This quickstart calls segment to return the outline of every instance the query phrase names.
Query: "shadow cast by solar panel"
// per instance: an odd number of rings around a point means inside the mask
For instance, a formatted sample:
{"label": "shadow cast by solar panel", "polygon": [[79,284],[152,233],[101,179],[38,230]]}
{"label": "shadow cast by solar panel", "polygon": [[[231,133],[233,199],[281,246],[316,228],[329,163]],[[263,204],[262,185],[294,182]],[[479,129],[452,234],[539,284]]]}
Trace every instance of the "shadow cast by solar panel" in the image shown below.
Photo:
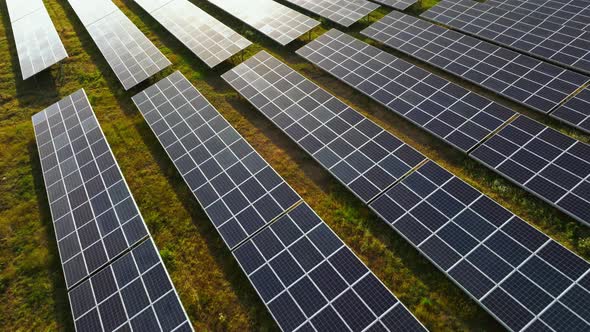
{"label": "shadow cast by solar panel", "polygon": [[53,76],[50,68],[42,71],[26,80],[23,81],[18,55],[11,23],[8,13],[6,1],[0,2],[0,10],[3,24],[5,29],[6,37],[5,39],[8,45],[11,60],[11,64],[16,90],[16,98],[21,102],[23,97],[27,96],[43,95],[43,97],[31,99],[27,98],[25,106],[33,108],[38,108],[44,106],[45,97],[50,97],[57,98],[58,96],[56,80],[59,78]]}
{"label": "shadow cast by solar panel", "polygon": [[52,294],[54,305],[52,312],[54,313],[54,318],[60,328],[66,331],[74,331],[74,324],[70,312],[69,301],[61,266],[56,238],[44,183],[43,174],[37,146],[33,137],[27,145],[31,168],[31,175],[33,179],[33,185],[37,202],[38,209],[45,236],[48,242],[48,250],[52,253],[46,265],[51,267],[50,279],[53,285],[53,290]]}

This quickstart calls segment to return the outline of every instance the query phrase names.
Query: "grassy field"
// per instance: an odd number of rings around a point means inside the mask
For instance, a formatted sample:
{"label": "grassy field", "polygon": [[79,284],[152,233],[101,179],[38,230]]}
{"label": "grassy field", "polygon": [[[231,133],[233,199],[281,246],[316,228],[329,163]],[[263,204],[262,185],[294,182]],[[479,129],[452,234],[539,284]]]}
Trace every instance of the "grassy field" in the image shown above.
{"label": "grassy field", "polygon": [[[427,327],[435,331],[452,330],[494,331],[502,327],[404,240],[375,216],[341,185],[221,80],[219,76],[237,63],[226,63],[211,71],[131,0],[114,0],[124,12],[174,64],[132,91],[125,92],[66,0],[46,1],[45,4],[70,56],[59,65],[26,81],[22,81],[5,2],[0,3],[0,222],[0,326],[7,331],[72,330],[72,323],[30,118],[44,108],[83,87],[89,96],[91,103],[158,247],[196,330],[201,331],[275,331],[277,327],[211,224],[203,213],[130,99],[134,94],[176,70],[180,70],[272,165]],[[585,258],[590,258],[590,234],[588,229],[407,122],[327,75],[293,53],[307,41],[298,41],[287,47],[281,47],[208,4],[203,0],[192,1],[254,42],[244,56],[250,56],[264,49],[278,57],[402,139]],[[483,94],[587,142],[589,137],[488,93]],[[360,38],[359,31],[369,23],[364,20],[346,31]],[[314,37],[334,26],[322,19],[322,26],[313,31]],[[474,87],[426,66],[418,64],[477,91]],[[373,21],[388,12],[384,9],[370,17]],[[409,10],[415,14],[423,8],[418,5]],[[422,6],[432,5],[435,1],[428,0]]]}

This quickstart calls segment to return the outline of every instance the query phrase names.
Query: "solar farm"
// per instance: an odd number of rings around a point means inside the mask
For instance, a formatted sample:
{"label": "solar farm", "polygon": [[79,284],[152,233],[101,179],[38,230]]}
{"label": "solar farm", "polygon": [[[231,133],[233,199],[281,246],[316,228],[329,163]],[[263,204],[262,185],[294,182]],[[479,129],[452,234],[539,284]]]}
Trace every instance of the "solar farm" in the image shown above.
{"label": "solar farm", "polygon": [[590,0],[4,0],[0,5],[0,325],[6,331],[459,331],[590,331]]}

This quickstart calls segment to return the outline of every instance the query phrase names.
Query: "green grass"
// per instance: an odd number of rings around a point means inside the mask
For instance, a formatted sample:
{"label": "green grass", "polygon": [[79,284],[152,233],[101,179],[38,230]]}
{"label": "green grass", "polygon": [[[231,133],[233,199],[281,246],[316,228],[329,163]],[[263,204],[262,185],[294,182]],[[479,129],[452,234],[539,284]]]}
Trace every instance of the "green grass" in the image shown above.
{"label": "green grass", "polygon": [[[0,145],[0,323],[4,330],[71,330],[72,323],[36,149],[30,117],[46,107],[82,87],[86,89],[96,114],[140,208],[196,330],[269,331],[277,327],[207,218],[203,213],[130,99],[132,95],[176,70],[180,70],[272,165],[427,327],[433,330],[466,330],[489,331],[501,329],[500,325],[397,234],[376,217],[343,187],[221,80],[219,76],[238,62],[225,64],[211,71],[131,0],[114,1],[173,63],[171,67],[129,92],[123,91],[115,76],[65,0],[45,2],[70,57],[61,64],[25,82],[20,79],[18,62],[4,2],[0,6]],[[281,47],[201,0],[194,0],[196,4],[243,34],[256,44],[246,51],[246,58],[264,48],[281,59],[402,139],[579,254],[590,258],[590,237],[586,228],[380,106],[355,92],[295,55],[294,51],[306,42],[300,41],[286,48]],[[586,141],[588,137],[537,115],[530,114],[550,125]],[[314,37],[334,26],[322,19],[323,25],[312,32]],[[357,36],[367,21],[345,30]],[[376,19],[386,14],[388,10],[379,10],[371,19]],[[527,110],[501,100],[527,114]],[[423,1],[422,5],[430,6],[433,1]]]}

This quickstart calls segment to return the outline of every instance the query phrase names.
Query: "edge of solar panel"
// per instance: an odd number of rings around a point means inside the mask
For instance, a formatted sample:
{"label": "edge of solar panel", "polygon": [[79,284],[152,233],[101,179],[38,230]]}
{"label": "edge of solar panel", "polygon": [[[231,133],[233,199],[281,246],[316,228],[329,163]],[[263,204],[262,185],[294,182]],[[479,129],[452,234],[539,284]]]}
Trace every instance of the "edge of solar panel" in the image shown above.
{"label": "edge of solar panel", "polygon": [[[365,36],[405,54],[411,57],[427,63],[448,73],[455,76],[468,81],[482,88],[502,96],[524,106],[545,114],[549,114],[556,110],[560,107],[560,104],[567,100],[575,91],[566,96],[551,109],[545,110],[519,100],[505,93],[495,91],[482,85],[482,84],[464,75],[460,75],[451,71],[444,66],[440,66],[420,58],[409,52],[404,51],[401,47],[397,47],[391,46],[384,42],[375,38],[369,31],[371,31],[373,26],[381,22],[382,19],[372,24],[361,31],[361,35]],[[531,56],[532,55],[520,53],[509,47],[501,45],[494,44],[486,40],[480,39],[463,31],[450,29],[432,23],[429,21],[423,20],[420,22],[431,24],[435,27],[455,32],[470,38],[472,38],[491,45],[500,49],[505,49],[515,53],[530,57],[538,61],[543,61]],[[417,18],[403,13],[394,11],[385,16],[387,17],[392,16],[399,16],[408,17],[416,20],[420,20]],[[548,65],[559,67],[556,64],[547,62]],[[393,19],[397,21],[402,19],[397,17]],[[573,72],[579,75],[583,75],[576,72]],[[590,76],[586,82],[590,81]],[[565,69],[572,71],[572,69]]]}
{"label": "edge of solar panel", "polygon": [[[423,160],[416,166],[410,169],[406,174],[395,181],[388,186],[390,187],[394,185],[400,181],[403,177],[407,175],[420,166],[427,158],[421,153],[414,149],[406,143],[400,140],[404,145],[406,145],[423,156]],[[389,189],[390,188],[386,188],[368,199],[362,198],[355,192],[349,189],[350,192],[362,202],[366,203],[370,202]],[[300,143],[292,140],[296,145],[317,163],[321,167],[325,169],[321,161],[317,157],[310,155]],[[347,104],[343,102],[337,97],[326,91],[327,92],[336,99],[349,107],[370,122],[374,124],[388,134],[390,133],[374,122],[355,110]],[[326,169],[330,174],[333,178],[346,188],[350,187],[340,179],[333,175],[331,171]],[[273,126],[285,134],[281,128],[277,126],[273,120],[268,118],[265,114],[262,115],[273,124]],[[304,76],[298,73],[294,70],[298,75],[300,75],[310,82],[315,85],[320,89],[325,90],[315,83]],[[227,83],[231,85],[225,78],[224,76],[232,71],[240,65],[238,65],[221,76]],[[273,56],[269,54],[263,50],[256,54],[255,56],[261,53],[265,53],[272,57]],[[250,104],[260,112],[256,106],[249,101]],[[398,140],[400,139],[394,136]],[[236,91],[236,93],[240,93]]]}
{"label": "edge of solar panel", "polygon": [[[144,290],[150,298],[151,295],[148,287],[157,287],[162,285],[146,285],[143,276],[153,270],[159,263],[162,267],[168,282],[172,288],[158,298],[154,300],[142,298],[141,300],[134,301],[131,305],[142,305],[138,302],[145,301],[149,301],[149,304],[144,304],[140,311],[127,318],[125,321],[116,327],[120,331],[127,327],[128,329],[132,319],[136,319],[151,308],[154,308],[155,303],[162,301],[172,293],[184,316],[184,320],[173,327],[173,331],[181,332],[194,331],[194,329],[170,275],[163,261],[153,238],[149,236],[125,253],[118,257],[86,279],[68,291],[68,300],[70,304],[70,312],[76,331],[83,331],[75,322],[87,315],[95,308],[104,303],[118,294],[126,309],[128,304],[120,292],[127,288],[131,289],[131,283],[140,280]],[[116,290],[105,298],[96,303],[86,311],[80,314],[76,320],[76,315],[72,301],[72,295],[86,283],[91,283],[94,277],[110,268],[127,257],[132,255],[134,262],[137,260],[133,254],[143,246],[149,246],[157,256],[158,262],[154,263],[145,271],[139,271],[140,275],[136,276],[121,288],[119,285],[115,285]],[[140,328],[145,329],[154,326],[149,324],[156,324],[156,330],[161,330],[162,319],[156,317],[157,321],[149,321],[149,319],[138,323]],[[170,307],[171,303],[166,303],[165,309],[168,310],[174,309]],[[103,327],[96,327],[100,330],[108,330]],[[125,310],[124,315],[128,315],[127,310]],[[118,284],[117,280],[112,281]],[[96,293],[92,289],[90,292]],[[95,326],[86,326],[95,328]],[[134,294],[131,296],[138,296]]]}
{"label": "edge of solar panel", "polygon": [[178,37],[165,25],[164,25],[156,14],[161,10],[175,2],[177,0],[170,0],[156,6],[150,8],[146,8],[150,5],[146,3],[142,4],[143,2],[139,0],[133,0],[138,5],[153,18],[163,27],[171,34],[204,63],[210,68],[212,68],[216,66],[242,51],[252,45],[252,42],[246,38],[242,36],[226,25],[198,7],[190,1],[186,1],[186,4],[193,7],[198,11],[203,13],[208,16],[209,21],[216,21],[226,27],[228,32],[231,31],[242,39],[245,45],[239,47],[240,49],[223,59],[218,58],[213,62],[204,60],[197,54],[193,50],[184,40]]}
{"label": "edge of solar panel", "polygon": [[[494,130],[491,130],[488,134],[470,147],[468,148],[463,148],[454,143],[451,142],[445,138],[440,136],[430,129],[427,128],[410,118],[397,112],[394,108],[388,106],[382,102],[360,91],[349,83],[333,74],[328,72],[331,76],[372,100],[397,115],[410,122],[418,128],[427,132],[443,142],[466,154],[468,154],[488,139],[494,135],[494,133],[501,129],[513,120],[518,114],[511,110],[511,109],[490,100],[490,102],[494,103],[511,112],[512,112],[512,116],[503,122],[504,123]],[[342,34],[349,36],[357,41],[364,43],[370,47],[406,62],[406,61],[367,43],[342,32],[334,28],[324,33],[326,34],[332,31],[336,31]],[[310,45],[313,41],[306,45],[305,45],[296,51],[297,54],[314,65],[316,64],[307,59],[308,58],[300,53]],[[465,89],[467,91],[488,100],[489,99],[469,90]],[[428,73],[440,78],[440,76],[428,72]],[[443,78],[443,79],[451,84],[457,85]],[[416,65],[414,65],[408,62],[412,67]],[[415,67],[421,70],[423,68]],[[462,89],[465,88],[458,86]]]}
{"label": "edge of solar panel", "polygon": [[[329,260],[335,253],[346,249],[359,262],[368,270],[368,275],[372,275],[379,283],[397,302],[392,305],[383,313],[374,320],[372,325],[367,326],[364,331],[369,331],[372,327],[379,331],[378,324],[383,318],[395,308],[401,306],[405,312],[413,318],[414,323],[417,323],[420,328],[414,325],[410,327],[405,325],[402,327],[404,331],[428,331],[425,327],[397,297],[389,289],[358,256],[332,229],[304,200],[299,205],[283,215],[274,222],[266,227],[265,230],[270,228],[281,219],[286,218],[293,219],[286,221],[297,225],[295,227],[300,228],[297,224],[297,221],[290,215],[301,209],[306,209],[312,213],[319,222],[307,230],[301,230],[304,232],[300,236],[274,256],[268,259],[262,257],[264,261],[261,266],[268,265],[270,261],[274,259],[289,248],[295,243],[304,238],[309,239],[309,235],[315,230],[319,229],[322,225],[337,239],[342,243],[342,247],[338,248],[335,252],[330,254],[331,256],[325,258],[310,270],[317,270],[318,267]],[[313,330],[310,326],[312,318],[319,317],[316,315],[312,317],[306,318],[298,326],[293,329],[288,329],[278,324],[279,320],[270,308],[270,302],[277,299],[278,295],[267,303],[257,287],[252,282],[252,286],[271,315],[283,331],[306,331],[306,328]],[[242,261],[238,259],[237,254],[241,248],[253,242],[254,238],[259,234],[255,234],[246,241],[235,248],[232,253],[241,270],[248,279],[253,272],[248,272]],[[331,299],[319,310],[323,310],[327,307],[341,295],[345,292],[352,289],[354,285],[358,285],[358,279],[341,291],[339,295]],[[283,290],[283,295],[293,285],[298,281],[295,281]],[[303,276],[308,276],[310,272],[303,268]],[[322,249],[319,249],[320,254],[324,256]],[[311,244],[315,248],[316,244]],[[363,305],[367,305],[364,301]],[[366,278],[364,275],[362,278]],[[403,323],[401,321],[397,323]]]}
{"label": "edge of solar panel", "polygon": [[[229,244],[227,239],[225,239],[216,225],[214,227],[226,245],[231,250],[233,250],[253,236],[269,225],[295,206],[296,206],[303,200],[296,191],[284,180],[264,158],[259,154],[257,150],[252,147],[251,144],[240,135],[240,137],[257,156],[266,163],[267,166],[280,177],[283,182],[291,191],[297,195],[298,201],[289,207],[282,210],[282,212],[269,221],[251,235],[247,235],[237,243],[233,245]],[[178,70],[151,86],[155,86],[165,80],[170,80],[170,77],[180,75],[181,78],[190,84],[190,89],[192,89],[202,97],[219,115],[229,126],[231,128],[235,129],[225,118],[194,86],[181,72]],[[195,192],[191,192],[200,207],[205,213],[210,220],[214,220],[202,204]],[[136,101],[138,97],[145,94],[145,89],[131,98],[138,109],[139,109],[139,105]],[[174,160],[167,150],[163,147],[162,147],[171,162]],[[190,188],[190,186],[183,175],[179,172],[185,183]],[[151,126],[148,125],[154,136],[158,137]]]}
{"label": "edge of solar panel", "polygon": [[[82,88],[62,99],[70,98],[76,93],[81,92],[88,103],[93,116],[108,148],[108,152],[113,157],[114,165],[121,176],[122,182],[129,193],[130,199],[138,213],[138,217],[140,218],[145,230],[146,234],[128,247],[116,256],[111,259],[106,259],[108,260],[93,271],[88,273],[82,278],[70,285],[67,284],[67,280],[65,277],[65,272],[63,263],[61,263],[61,250],[58,244],[57,248],[60,253],[60,264],[66,285],[66,289],[71,289],[89,278],[89,277],[102,269],[111,262],[122,256],[132,248],[151,236],[151,235],[132,193],[125,178],[118,162],[112,150],[110,145],[106,139],[104,132],[89,101],[84,89]],[[36,119],[50,107],[59,103],[58,101],[42,111],[37,113],[32,116],[33,127],[36,137],[37,135],[35,125]],[[46,195],[48,195],[47,190],[47,186],[45,177],[43,174],[43,181],[45,188]],[[54,232],[57,235],[57,230],[52,216],[52,221]],[[37,152],[40,159],[41,155],[38,144],[37,143]],[[47,200],[49,208],[51,212],[51,205]]]}
{"label": "edge of solar panel", "polygon": [[[475,245],[474,249],[481,245],[504,226],[516,219],[521,221],[532,228],[537,232],[546,237],[545,242],[529,257],[537,257],[537,252],[551,243],[555,243],[561,248],[571,253],[576,257],[586,262],[586,260],[564,246],[519,217],[480,191],[450,172],[443,168],[434,161],[430,160],[414,171],[419,174],[421,167],[427,167],[431,164],[445,172],[449,177],[446,183],[454,179],[457,179],[470,188],[479,194],[479,197],[467,206],[469,206],[484,197],[510,215],[497,229],[493,231],[484,239],[480,240],[480,244]],[[450,273],[453,267],[450,267],[446,270],[442,267],[432,258],[415,244],[414,241],[397,229],[388,221],[386,216],[382,215],[373,205],[375,201],[368,205],[369,209],[374,212],[377,216],[418,251],[424,257],[428,260],[435,266],[450,280],[474,301],[507,329],[513,331],[517,331],[509,327],[501,318],[485,305],[479,299],[456,280]],[[540,316],[566,294],[571,286],[564,290],[553,300],[537,315],[531,318],[527,324],[520,331],[530,331],[530,327],[535,323],[540,321]],[[494,284],[488,292],[484,294],[480,298],[487,298],[494,290],[499,289],[500,285],[518,270],[524,263],[531,259],[527,258],[518,266],[513,269],[508,275],[498,282],[493,282]],[[590,275],[590,269],[585,272],[577,279],[573,281],[572,285],[577,285],[578,282]],[[388,191],[392,191],[398,186],[402,186],[403,180],[381,195],[380,197],[386,197]],[[468,254],[463,255],[459,253],[460,257],[454,266],[456,267],[458,263],[465,261]],[[444,226],[455,220],[456,216],[448,219]],[[436,236],[440,229],[432,232],[432,236]],[[427,197],[421,198],[421,202],[426,202]],[[443,187],[440,186],[435,189],[438,190]],[[557,270],[555,266],[551,265],[557,271],[564,272]],[[395,221],[399,222],[401,218],[399,218]],[[590,292],[590,288],[586,291]]]}
{"label": "edge of solar panel", "polygon": [[369,0],[378,3],[385,6],[404,11],[405,10],[412,6],[420,0]]}
{"label": "edge of solar panel", "polygon": [[[289,3],[302,9],[324,18],[335,23],[345,27],[349,27],[361,20],[364,17],[368,15],[380,7],[379,4],[372,2],[368,0],[356,0],[360,2],[365,2],[365,5],[369,5],[368,9],[362,8],[364,13],[358,13],[362,16],[355,21],[348,17],[344,17],[338,20],[334,19],[331,15],[325,15],[320,13],[312,8],[305,8],[308,7],[307,3],[314,2],[308,0],[303,3],[298,3],[302,1],[290,0],[285,0]],[[355,5],[358,3],[348,0],[344,0],[350,5]],[[350,19],[350,23],[342,22],[347,19]],[[336,3],[331,5],[337,5]]]}
{"label": "edge of solar panel", "polygon": [[[585,133],[590,134],[590,84],[572,96],[564,103],[553,110],[550,114],[550,116],[558,120],[585,132]],[[579,109],[586,109],[588,114],[581,114],[579,119],[574,119],[576,114],[579,114]],[[575,109],[570,106],[576,103],[583,104],[575,107]]]}

